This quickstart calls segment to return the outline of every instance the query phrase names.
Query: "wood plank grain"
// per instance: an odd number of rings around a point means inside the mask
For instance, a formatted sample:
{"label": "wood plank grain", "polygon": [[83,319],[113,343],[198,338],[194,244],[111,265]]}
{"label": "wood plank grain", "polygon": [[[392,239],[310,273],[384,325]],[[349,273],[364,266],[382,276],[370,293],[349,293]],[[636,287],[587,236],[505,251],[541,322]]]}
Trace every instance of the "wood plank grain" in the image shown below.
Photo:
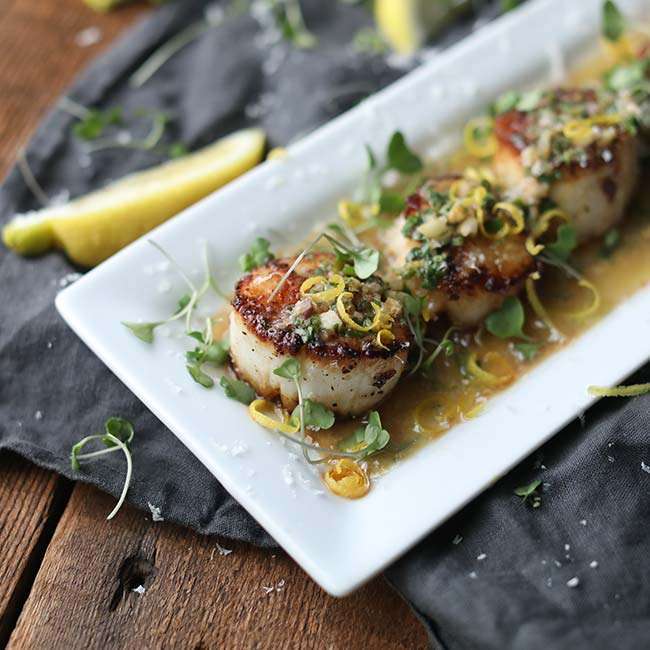
{"label": "wood plank grain", "polygon": [[[40,0],[3,0],[0,4],[0,144],[0,177],[4,175],[13,162],[20,147],[24,144],[52,103],[71,82],[89,60],[110,45],[111,40],[148,8],[143,3],[106,15],[98,15],[86,7],[81,0],[58,0],[51,2]],[[85,49],[75,44],[75,37],[81,30],[95,25],[102,31],[102,41]]]}
{"label": "wood plank grain", "polygon": [[45,551],[71,490],[71,484],[53,473],[40,469],[11,453],[3,452],[0,456],[0,648],[7,641],[24,603]]}
{"label": "wood plank grain", "polygon": [[[284,553],[260,550],[244,544],[226,544],[231,554],[221,555],[215,538],[204,537],[171,524],[150,522],[149,517],[127,506],[112,523],[104,520],[114,501],[90,486],[77,486],[51,542],[32,590],[9,643],[9,648],[45,649],[54,647],[113,648],[139,647],[218,648],[426,648],[425,632],[404,603],[380,578],[346,599],[333,599],[321,591]],[[133,590],[141,585],[146,591],[140,594]]]}
{"label": "wood plank grain", "polygon": [[[83,6],[80,0],[59,0],[52,2],[37,0],[3,0],[0,4],[0,127],[0,176],[4,176],[13,162],[19,147],[24,144],[53,100],[81,69],[91,56],[107,45],[112,37],[133,20],[145,7],[136,8],[106,17],[98,17]],[[52,473],[38,468],[12,454],[2,452],[0,456],[0,648],[4,645],[12,630],[29,591],[52,533],[71,490],[71,484]],[[104,36],[104,42],[90,48],[80,48],[74,44],[74,35],[90,25],[100,25]]]}

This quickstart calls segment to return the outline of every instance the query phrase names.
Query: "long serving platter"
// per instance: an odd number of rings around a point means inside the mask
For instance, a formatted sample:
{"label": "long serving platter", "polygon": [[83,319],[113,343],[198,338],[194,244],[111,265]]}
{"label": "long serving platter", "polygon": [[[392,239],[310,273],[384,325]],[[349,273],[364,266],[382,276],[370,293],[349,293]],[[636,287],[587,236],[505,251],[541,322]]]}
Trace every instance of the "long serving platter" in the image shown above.
{"label": "long serving platter", "polygon": [[[200,277],[199,252],[202,240],[207,242],[216,273],[224,286],[235,279],[238,256],[261,234],[280,246],[282,231],[297,239],[334,212],[337,200],[351,191],[362,177],[366,163],[364,143],[374,143],[381,149],[396,129],[403,131],[415,148],[429,158],[441,156],[459,131],[463,119],[479,112],[503,90],[549,80],[562,62],[568,66],[596,44],[599,32],[601,1],[534,0],[496,21],[294,145],[284,160],[267,162],[130,245],[59,294],[56,303],[61,315],[81,338],[142,401],[176,435],[318,584],[333,595],[343,596],[380,571],[588,407],[594,399],[585,392],[588,384],[610,385],[619,382],[650,357],[650,286],[642,289],[570,345],[553,355],[492,401],[480,418],[461,424],[401,462],[377,481],[367,498],[348,502],[324,492],[318,479],[285,442],[252,422],[240,404],[230,401],[218,390],[207,391],[192,381],[180,360],[186,346],[171,330],[148,347],[130,334],[119,321],[166,317],[184,290],[146,239],[156,240],[185,268]],[[619,2],[627,15],[642,16],[647,3],[642,0]]]}

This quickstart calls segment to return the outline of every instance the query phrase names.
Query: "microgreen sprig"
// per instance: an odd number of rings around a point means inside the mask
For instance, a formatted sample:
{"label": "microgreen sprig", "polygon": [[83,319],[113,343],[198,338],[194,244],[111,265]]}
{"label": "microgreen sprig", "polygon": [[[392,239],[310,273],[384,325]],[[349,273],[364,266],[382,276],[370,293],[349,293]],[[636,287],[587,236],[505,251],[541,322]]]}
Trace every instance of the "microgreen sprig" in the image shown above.
{"label": "microgreen sprig", "polygon": [[423,370],[426,371],[430,369],[433,363],[440,354],[444,352],[445,356],[449,357],[454,353],[455,347],[454,342],[450,339],[450,335],[457,329],[455,326],[450,326],[444,334],[442,339],[436,346],[432,353],[423,361],[422,366]]}
{"label": "microgreen sprig", "polygon": [[249,405],[254,400],[256,396],[255,390],[247,383],[241,380],[232,378],[226,375],[223,375],[220,380],[220,384],[226,396],[245,405]]}
{"label": "microgreen sprig", "polygon": [[530,497],[530,502],[533,508],[538,508],[541,504],[541,497],[537,491],[543,481],[536,479],[527,485],[519,487],[514,490],[514,495],[521,497],[524,504]]}
{"label": "microgreen sprig", "polygon": [[363,459],[377,453],[386,447],[390,441],[390,434],[383,428],[378,411],[371,411],[368,418],[368,422],[366,426],[359,427],[351,436],[340,443],[339,448],[345,451],[349,451],[354,450],[359,454],[358,458]]}
{"label": "microgreen sprig", "polygon": [[[125,454],[127,468],[123,488],[117,504],[107,517],[110,521],[117,513],[123,504],[130,485],[132,474],[132,457],[128,446],[134,438],[134,430],[132,424],[123,418],[111,417],[106,422],[104,426],[105,430],[104,434],[94,434],[84,438],[72,446],[70,456],[71,468],[75,471],[81,471],[80,461],[88,460],[120,450]],[[99,439],[106,447],[102,449],[84,454],[79,453],[88,443]]]}
{"label": "microgreen sprig", "polygon": [[[359,279],[364,280],[371,276],[377,270],[379,263],[379,251],[370,247],[364,247],[358,240],[343,242],[324,231],[312,240],[308,245],[297,257],[279,281],[267,300],[271,302],[291,275],[306,256],[323,239],[327,240],[332,246],[337,255],[342,262],[348,261],[352,263],[356,275]],[[337,233],[344,233],[343,229],[337,226]]]}
{"label": "microgreen sprig", "polygon": [[229,345],[227,341],[214,341],[213,337],[212,320],[207,317],[204,332],[198,331],[190,332],[188,335],[199,343],[194,349],[186,352],[186,358],[187,362],[186,367],[191,377],[198,383],[206,388],[212,388],[214,385],[214,381],[203,369],[204,364],[209,363],[215,366],[222,366],[228,360],[228,355]]}
{"label": "microgreen sprig", "polygon": [[[298,440],[287,434],[279,433],[301,446],[306,461],[311,464],[318,464],[326,461],[330,455],[346,456],[350,454],[333,453],[311,444],[306,441],[306,428],[317,430],[330,428],[334,425],[335,419],[334,413],[322,404],[304,398],[301,383],[301,366],[298,359],[290,357],[273,371],[275,375],[293,381],[298,395],[298,404],[292,414],[290,419],[292,423],[297,424],[300,428],[300,439]],[[315,460],[309,456],[309,449],[328,456]],[[356,458],[359,456],[351,456]]]}
{"label": "microgreen sprig", "polygon": [[424,343],[424,333],[421,316],[423,301],[421,298],[405,293],[401,295],[404,308],[404,313],[405,319],[413,337],[418,352],[418,356],[416,362],[408,375],[416,374],[421,365],[426,351]]}
{"label": "microgreen sprig", "polygon": [[485,320],[485,324],[488,331],[495,336],[502,339],[513,338],[519,338],[530,342],[530,338],[523,331],[523,326],[525,322],[525,314],[523,306],[520,300],[514,296],[509,296],[505,300],[500,308],[488,315]]}
{"label": "microgreen sprig", "polygon": [[[366,144],[368,168],[359,198],[363,202],[371,204],[378,204],[381,212],[388,214],[398,214],[404,207],[405,198],[415,190],[421,182],[421,173],[424,165],[418,155],[410,149],[402,132],[396,130],[391,137],[388,144],[385,156],[386,161],[384,165],[380,165],[372,148]],[[396,171],[406,176],[413,176],[401,194],[383,189],[381,180],[384,173],[391,170]]]}
{"label": "microgreen sprig", "polygon": [[620,10],[612,0],[605,0],[602,9],[602,19],[601,30],[604,38],[611,42],[617,42],[621,37],[625,30],[625,20]]}
{"label": "microgreen sprig", "polygon": [[265,264],[274,259],[274,255],[270,250],[270,242],[266,239],[261,237],[257,237],[249,249],[249,251],[240,256],[239,263],[242,271],[249,272],[256,268]]}
{"label": "microgreen sprig", "polygon": [[179,302],[179,309],[167,319],[142,323],[127,321],[122,321],[122,324],[141,340],[147,343],[152,343],[154,339],[154,330],[161,325],[172,322],[181,318],[185,318],[185,327],[187,335],[192,331],[191,324],[194,311],[200,299],[211,289],[221,297],[226,298],[225,294],[220,290],[211,274],[207,245],[203,248],[204,280],[200,287],[196,286],[182,268],[169,253],[153,240],[149,240],[150,244],[160,252],[170,263],[189,288],[190,293],[183,296]]}

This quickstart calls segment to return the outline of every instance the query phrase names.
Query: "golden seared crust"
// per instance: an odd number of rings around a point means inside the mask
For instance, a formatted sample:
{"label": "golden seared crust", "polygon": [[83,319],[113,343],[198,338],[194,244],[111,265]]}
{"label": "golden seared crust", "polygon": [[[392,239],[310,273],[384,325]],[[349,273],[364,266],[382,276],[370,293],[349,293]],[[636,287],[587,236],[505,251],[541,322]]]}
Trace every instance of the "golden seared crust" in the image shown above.
{"label": "golden seared crust", "polygon": [[[494,124],[494,134],[501,145],[509,147],[513,151],[519,153],[533,142],[529,132],[535,121],[536,115],[535,111],[527,112],[514,109],[496,116]],[[597,96],[593,89],[571,88],[561,88],[555,90],[553,94],[557,100],[571,104],[594,102]]]}
{"label": "golden seared crust", "polygon": [[[301,351],[314,359],[327,359],[339,361],[367,358],[388,358],[409,347],[411,334],[406,325],[400,321],[395,322],[391,330],[396,338],[383,349],[375,344],[376,332],[360,336],[338,334],[326,340],[317,337],[314,341],[305,343],[291,319],[292,308],[301,300],[300,287],[306,278],[318,274],[323,265],[331,265],[336,257],[329,253],[313,253],[308,255],[288,278],[273,299],[268,298],[295,259],[289,258],[274,260],[242,277],[236,285],[232,305],[250,331],[261,340],[272,344],[278,354],[296,354]],[[311,315],[307,310],[305,319]]]}
{"label": "golden seared crust", "polygon": [[491,293],[506,294],[522,284],[526,277],[536,269],[536,261],[525,249],[525,239],[523,235],[512,235],[502,239],[490,240],[480,237],[466,239],[462,245],[450,248],[447,261],[448,269],[438,287],[451,299],[456,299],[463,295],[486,291]]}
{"label": "golden seared crust", "polygon": [[[632,137],[628,132],[619,128],[616,138],[605,147],[595,142],[585,148],[585,156],[579,161],[575,160],[562,164],[556,168],[561,174],[563,180],[574,180],[586,174],[605,167],[609,168],[616,174],[620,165],[620,160]],[[535,123],[537,116],[536,111],[526,112],[515,110],[511,110],[495,117],[494,132],[499,146],[505,150],[500,155],[510,154],[518,157],[524,149],[535,143]],[[564,88],[555,90],[554,95],[557,101],[575,104],[595,102],[597,98],[596,92],[592,89],[582,89]],[[616,191],[610,187],[607,191]]]}

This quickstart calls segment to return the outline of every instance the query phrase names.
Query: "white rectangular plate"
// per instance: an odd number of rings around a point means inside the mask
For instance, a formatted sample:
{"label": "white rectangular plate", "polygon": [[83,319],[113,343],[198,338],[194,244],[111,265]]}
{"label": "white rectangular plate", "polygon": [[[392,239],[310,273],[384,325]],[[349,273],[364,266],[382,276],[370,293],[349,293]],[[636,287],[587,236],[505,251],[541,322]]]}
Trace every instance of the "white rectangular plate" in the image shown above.
{"label": "white rectangular plate", "polygon": [[[460,425],[403,462],[378,481],[366,498],[352,503],[322,492],[317,477],[273,434],[252,423],[242,405],[227,399],[218,388],[208,391],[191,380],[181,359],[188,342],[171,330],[148,347],[122,327],[119,320],[157,320],[170,314],[183,290],[172,271],[160,267],[160,254],[141,238],[59,294],[56,302],[61,315],[84,341],[139,398],[161,419],[316,582],[333,595],[344,595],[381,570],[590,405],[587,384],[615,384],[650,357],[650,287],[640,291],[566,349],[554,355],[496,399],[479,419]],[[536,0],[493,23],[290,148],[288,158],[264,164],[155,230],[149,237],[164,247],[187,269],[199,270],[199,241],[207,240],[216,272],[224,284],[235,279],[238,254],[247,249],[255,235],[266,235],[278,246],[305,234],[316,221],[334,213],[336,200],[354,187],[365,170],[364,142],[382,148],[397,127],[428,157],[439,155],[452,133],[457,137],[460,120],[476,112],[503,90],[545,80],[558,64],[597,42],[601,0],[567,3],[563,0]],[[631,0],[619,3],[633,16],[643,11],[645,0]]]}

